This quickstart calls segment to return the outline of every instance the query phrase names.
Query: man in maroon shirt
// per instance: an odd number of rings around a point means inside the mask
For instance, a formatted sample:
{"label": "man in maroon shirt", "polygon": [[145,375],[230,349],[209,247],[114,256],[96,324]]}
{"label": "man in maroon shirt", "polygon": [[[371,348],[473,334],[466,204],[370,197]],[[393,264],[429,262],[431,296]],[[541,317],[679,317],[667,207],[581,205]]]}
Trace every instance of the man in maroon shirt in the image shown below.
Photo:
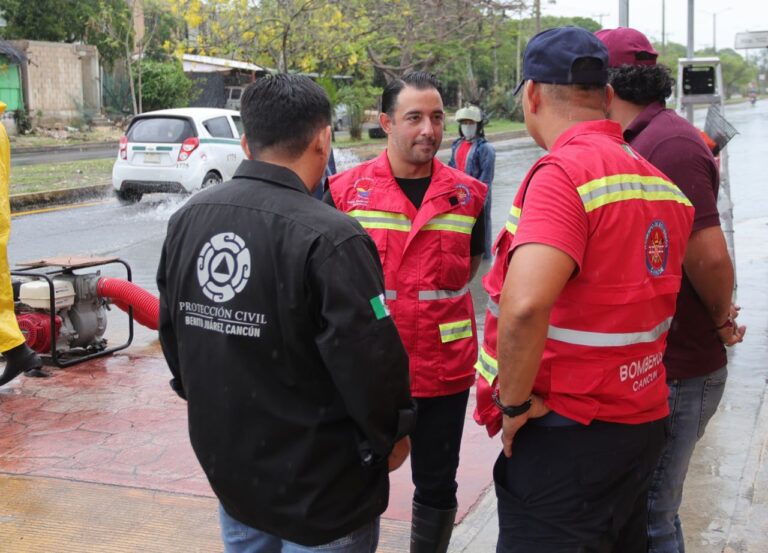
{"label": "man in maroon shirt", "polygon": [[668,552],[682,553],[685,549],[678,511],[681,502],[683,485],[692,453],[709,420],[716,410],[724,390],[727,373],[726,347],[742,341],[746,328],[734,325],[737,310],[731,303],[734,280],[734,272],[720,225],[717,203],[719,172],[716,162],[694,126],[664,106],[664,100],[671,94],[673,83],[668,67],[656,64],[657,53],[643,34],[629,27],[596,32],[608,48],[610,81],[615,93],[609,116],[623,126],[625,140],[639,153],[669,177],[689,198],[695,209],[694,225],[686,250],[682,283],[664,357],[670,391],[669,399],[671,432],[665,449],[659,461],[649,493],[649,551],[653,553]]}

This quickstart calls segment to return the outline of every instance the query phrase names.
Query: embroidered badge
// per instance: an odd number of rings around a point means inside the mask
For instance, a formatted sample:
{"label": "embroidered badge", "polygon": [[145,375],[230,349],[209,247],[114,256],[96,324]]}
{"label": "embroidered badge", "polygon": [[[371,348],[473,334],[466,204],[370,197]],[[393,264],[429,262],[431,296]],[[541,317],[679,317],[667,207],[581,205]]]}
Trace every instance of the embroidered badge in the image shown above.
{"label": "embroidered badge", "polygon": [[662,220],[656,220],[651,223],[646,233],[645,240],[645,256],[646,266],[649,272],[653,276],[659,276],[664,273],[667,264],[669,249],[669,245],[668,232]]}
{"label": "embroidered badge", "polygon": [[369,205],[371,189],[374,184],[374,180],[369,177],[362,177],[357,179],[353,185],[355,191],[355,195],[350,202],[351,205],[357,207],[366,207]]}
{"label": "embroidered badge", "polygon": [[369,301],[372,308],[375,316],[377,320],[380,320],[390,316],[389,310],[385,302],[385,298],[383,294],[370,299]]}
{"label": "embroidered badge", "polygon": [[456,196],[458,200],[461,205],[467,205],[471,199],[471,193],[469,189],[466,185],[462,184],[458,184],[456,187]]}

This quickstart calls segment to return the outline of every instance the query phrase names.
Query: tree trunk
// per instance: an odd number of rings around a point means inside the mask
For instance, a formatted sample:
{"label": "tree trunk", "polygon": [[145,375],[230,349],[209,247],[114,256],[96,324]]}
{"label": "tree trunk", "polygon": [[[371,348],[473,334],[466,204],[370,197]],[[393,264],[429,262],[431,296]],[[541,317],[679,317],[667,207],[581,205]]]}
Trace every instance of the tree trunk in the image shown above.
{"label": "tree trunk", "polygon": [[132,111],[134,116],[139,113],[138,109],[135,86],[133,78],[132,61],[132,57],[129,49],[126,43],[126,63],[129,81],[129,86],[132,103]]}

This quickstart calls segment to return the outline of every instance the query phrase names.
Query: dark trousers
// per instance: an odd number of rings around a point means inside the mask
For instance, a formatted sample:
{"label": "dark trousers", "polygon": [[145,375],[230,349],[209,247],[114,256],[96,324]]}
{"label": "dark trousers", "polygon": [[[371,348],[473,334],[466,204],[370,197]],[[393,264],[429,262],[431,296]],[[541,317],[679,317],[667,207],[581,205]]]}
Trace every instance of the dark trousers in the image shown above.
{"label": "dark trousers", "polygon": [[646,524],[648,490],[652,474],[665,442],[667,419],[636,425],[619,424],[594,421],[589,425],[543,426],[531,421],[520,429],[512,443],[512,457],[508,459],[501,454],[494,468],[500,530],[497,553],[645,553],[647,546]]}
{"label": "dark trousers", "polygon": [[457,489],[456,474],[459,462],[459,453],[469,393],[468,390],[455,395],[425,398],[414,398],[417,405],[417,420],[415,428],[411,434],[411,465],[413,482],[415,486],[414,501],[423,505],[439,509],[452,509],[457,506],[456,493]]}

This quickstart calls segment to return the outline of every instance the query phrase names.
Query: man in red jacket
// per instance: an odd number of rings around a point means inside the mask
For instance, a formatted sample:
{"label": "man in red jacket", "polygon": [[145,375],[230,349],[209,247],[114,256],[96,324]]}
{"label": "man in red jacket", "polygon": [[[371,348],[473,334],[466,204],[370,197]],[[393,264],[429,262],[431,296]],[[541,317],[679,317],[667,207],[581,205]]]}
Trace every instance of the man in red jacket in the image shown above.
{"label": "man in red jacket", "polygon": [[479,265],[484,249],[484,220],[482,213],[487,188],[483,183],[434,159],[442,139],[444,112],[438,83],[433,75],[416,71],[388,84],[383,93],[380,125],[388,135],[387,148],[378,158],[331,178],[325,201],[356,218],[374,239],[384,268],[387,304],[410,358],[411,392],[417,404],[417,422],[412,434],[411,466],[415,488],[410,552],[417,553],[446,552],[457,508],[455,479],[469,390],[475,380],[473,364],[477,354],[476,330],[473,305],[468,286]]}
{"label": "man in red jacket", "polygon": [[692,205],[679,189],[624,142],[619,124],[604,119],[613,94],[607,83],[608,52],[593,34],[573,26],[546,30],[532,38],[525,51],[521,93],[526,126],[537,143],[549,152],[530,169],[515,199],[506,228],[497,239],[495,265],[485,282],[492,299],[498,299],[498,387],[492,398],[503,415],[503,450],[494,468],[500,532],[497,553],[584,551],[645,553],[645,503],[650,479],[664,443],[668,407],[662,355],[680,284],[682,260],[693,217]]}

